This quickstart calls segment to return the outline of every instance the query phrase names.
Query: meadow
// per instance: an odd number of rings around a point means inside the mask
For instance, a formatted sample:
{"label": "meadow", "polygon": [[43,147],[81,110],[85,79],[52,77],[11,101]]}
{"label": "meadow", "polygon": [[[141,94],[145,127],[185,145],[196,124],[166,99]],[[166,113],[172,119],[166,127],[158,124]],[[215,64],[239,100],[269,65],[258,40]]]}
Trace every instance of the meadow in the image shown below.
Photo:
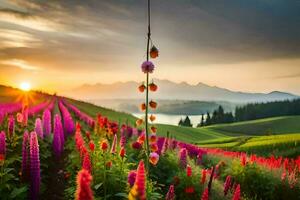
{"label": "meadow", "polygon": [[[72,99],[35,92],[24,92],[17,90],[12,90],[14,95],[7,90],[1,97],[0,155],[1,161],[0,186],[1,199],[77,199],[81,200],[98,199],[207,199],[300,199],[300,183],[299,178],[300,168],[299,145],[300,137],[294,125],[287,130],[292,132],[288,135],[283,132],[284,128],[278,128],[279,122],[288,127],[297,120],[298,116],[260,120],[249,122],[217,125],[199,128],[188,128],[150,123],[150,153],[149,158],[145,157],[146,147],[146,137],[143,124],[136,124],[138,119],[129,114],[115,111]],[[263,122],[274,124],[275,135],[266,135],[262,127],[266,127]],[[18,100],[29,97],[28,106],[24,106]],[[253,128],[248,132],[245,126],[254,127],[258,130],[257,134],[253,134]]]}

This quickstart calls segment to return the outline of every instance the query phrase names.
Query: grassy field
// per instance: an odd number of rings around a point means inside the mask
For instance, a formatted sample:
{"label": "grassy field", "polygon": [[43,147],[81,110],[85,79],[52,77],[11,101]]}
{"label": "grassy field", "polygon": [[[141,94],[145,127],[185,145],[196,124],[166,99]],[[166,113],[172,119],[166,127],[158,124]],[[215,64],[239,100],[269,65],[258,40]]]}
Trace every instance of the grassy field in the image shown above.
{"label": "grassy field", "polygon": [[255,136],[266,135],[282,134],[289,133],[299,133],[300,131],[300,116],[284,116],[280,117],[266,118],[264,119],[254,120],[242,122],[233,123],[229,124],[223,124],[211,126],[208,128],[226,135],[232,136],[251,135]]}

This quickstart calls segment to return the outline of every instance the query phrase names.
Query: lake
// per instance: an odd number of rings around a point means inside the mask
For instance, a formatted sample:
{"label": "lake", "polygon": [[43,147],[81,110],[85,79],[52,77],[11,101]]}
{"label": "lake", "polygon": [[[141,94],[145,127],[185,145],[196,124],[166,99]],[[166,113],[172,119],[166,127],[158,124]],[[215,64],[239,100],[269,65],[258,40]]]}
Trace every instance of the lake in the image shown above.
{"label": "lake", "polygon": [[[178,123],[180,120],[181,119],[185,119],[186,115],[173,115],[157,113],[153,115],[157,116],[156,117],[155,123],[163,124],[178,125]],[[198,123],[199,124],[201,119],[201,115],[189,115],[190,120],[194,127],[196,127]],[[142,113],[132,113],[134,116],[140,118],[144,116],[144,114]],[[205,119],[205,116],[204,117]]]}

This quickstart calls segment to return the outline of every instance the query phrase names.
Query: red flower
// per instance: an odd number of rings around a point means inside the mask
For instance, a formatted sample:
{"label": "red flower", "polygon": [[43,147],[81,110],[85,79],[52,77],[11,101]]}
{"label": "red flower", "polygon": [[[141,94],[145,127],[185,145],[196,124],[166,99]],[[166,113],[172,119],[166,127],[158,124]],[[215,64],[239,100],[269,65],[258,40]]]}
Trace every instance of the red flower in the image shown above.
{"label": "red flower", "polygon": [[[146,200],[146,174],[143,160],[141,160],[139,164],[137,169],[135,183],[129,194],[129,199],[133,199]],[[137,197],[139,198],[136,198]]]}
{"label": "red flower", "polygon": [[135,143],[132,143],[132,148],[138,150],[142,148],[142,147],[141,143],[137,142],[133,142]]}
{"label": "red flower", "polygon": [[232,200],[240,200],[240,184],[238,184],[235,190]]}
{"label": "red flower", "polygon": [[104,152],[107,151],[108,147],[108,144],[106,140],[103,140],[100,144],[100,146],[103,152],[104,150]]}
{"label": "red flower", "polygon": [[230,190],[231,182],[231,177],[229,174],[226,178],[224,185],[224,196],[226,196],[228,192],[229,188]]}
{"label": "red flower", "polygon": [[203,193],[201,199],[202,200],[209,200],[209,193],[208,188],[206,188]]}
{"label": "red flower", "polygon": [[185,193],[189,194],[193,194],[195,191],[194,187],[192,186],[187,187],[185,189]]}
{"label": "red flower", "polygon": [[106,164],[106,166],[108,169],[112,167],[112,161],[108,161]]}
{"label": "red flower", "polygon": [[124,147],[122,147],[119,154],[122,159],[125,157],[126,151]]}
{"label": "red flower", "polygon": [[77,187],[75,197],[76,200],[93,200],[93,194],[90,185],[92,180],[92,176],[91,175],[87,170],[83,169],[78,173],[77,178]]}
{"label": "red flower", "polygon": [[82,167],[84,169],[90,172],[91,173],[92,166],[91,165],[90,157],[88,153],[85,153],[83,160]]}
{"label": "red flower", "polygon": [[95,145],[93,141],[91,140],[89,143],[89,147],[92,152],[95,150]]}
{"label": "red flower", "polygon": [[207,172],[205,169],[202,169],[201,183],[202,184],[204,184],[206,180],[206,176]]}
{"label": "red flower", "polygon": [[186,171],[187,177],[191,177],[192,175],[192,169],[190,165],[187,165]]}

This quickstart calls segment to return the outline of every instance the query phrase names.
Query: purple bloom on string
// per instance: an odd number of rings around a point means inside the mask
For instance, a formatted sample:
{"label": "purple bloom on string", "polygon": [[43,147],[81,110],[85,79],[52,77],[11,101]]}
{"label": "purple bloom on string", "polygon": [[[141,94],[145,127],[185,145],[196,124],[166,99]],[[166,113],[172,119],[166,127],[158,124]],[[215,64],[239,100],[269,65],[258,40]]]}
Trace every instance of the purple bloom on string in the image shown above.
{"label": "purple bloom on string", "polygon": [[29,134],[27,130],[26,130],[23,135],[22,150],[22,176],[24,180],[27,180],[29,177],[30,172],[29,165],[30,167],[29,162]]}
{"label": "purple bloom on string", "polygon": [[51,131],[51,113],[49,109],[46,109],[43,114],[42,123],[43,121],[43,126],[44,136],[46,137],[50,135]]}
{"label": "purple bloom on string", "polygon": [[39,137],[43,139],[44,135],[43,134],[42,122],[40,118],[37,118],[35,122],[35,131]]}
{"label": "purple bloom on string", "polygon": [[30,135],[30,184],[30,199],[37,200],[39,195],[40,187],[40,166],[39,151],[39,147],[37,135],[34,131]]}
{"label": "purple bloom on string", "polygon": [[150,61],[144,61],[141,66],[142,72],[147,73],[152,73],[154,70],[154,64]]}

